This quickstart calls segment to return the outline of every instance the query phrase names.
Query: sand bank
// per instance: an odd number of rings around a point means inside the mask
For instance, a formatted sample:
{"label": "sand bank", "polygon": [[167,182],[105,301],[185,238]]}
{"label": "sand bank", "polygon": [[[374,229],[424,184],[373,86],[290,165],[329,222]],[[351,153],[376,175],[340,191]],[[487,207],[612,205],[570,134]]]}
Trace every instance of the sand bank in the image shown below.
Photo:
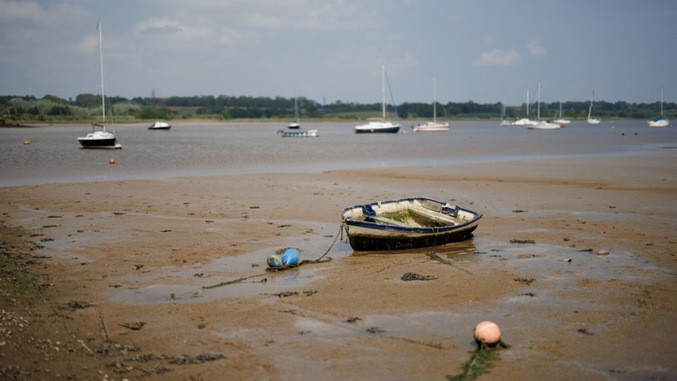
{"label": "sand bank", "polygon": [[[3,254],[21,267],[3,269],[3,323],[0,340],[0,375],[5,377],[61,379],[137,379],[142,377],[172,379],[440,379],[460,373],[473,348],[472,329],[479,320],[498,322],[511,349],[500,351],[486,379],[668,379],[677,377],[672,346],[675,340],[675,248],[677,217],[675,153],[669,151],[629,158],[606,157],[327,172],[318,174],[263,174],[28,186],[0,188]],[[358,203],[421,195],[453,202],[485,214],[472,240],[440,247],[395,253],[354,253],[339,236],[341,209]],[[265,272],[265,257],[284,247],[300,248],[302,259],[317,259],[328,249],[333,260],[276,273]],[[47,300],[33,300],[15,289],[17,273],[30,272]],[[407,272],[428,276],[431,280],[405,281],[401,277]],[[203,287],[244,277],[242,283],[208,289]]]}

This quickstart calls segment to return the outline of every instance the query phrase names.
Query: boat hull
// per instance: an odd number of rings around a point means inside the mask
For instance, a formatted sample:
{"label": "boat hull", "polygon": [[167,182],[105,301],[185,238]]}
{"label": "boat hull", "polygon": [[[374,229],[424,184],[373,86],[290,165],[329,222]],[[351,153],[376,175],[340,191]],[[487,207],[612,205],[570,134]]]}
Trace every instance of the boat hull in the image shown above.
{"label": "boat hull", "polygon": [[354,129],[355,133],[399,133],[400,125],[389,123],[377,123],[379,122],[373,123],[374,122],[363,125],[355,126]]}
{"label": "boat hull", "polygon": [[562,128],[562,125],[554,123],[543,121],[541,121],[535,124],[527,126],[528,129],[543,130],[549,130],[558,129]]}
{"label": "boat hull", "polygon": [[169,130],[171,127],[171,125],[165,122],[161,121],[157,121],[147,128],[150,130]]}
{"label": "boat hull", "polygon": [[658,119],[660,120],[656,120],[648,121],[647,123],[649,127],[668,127],[670,124],[669,120],[665,119]]}
{"label": "boat hull", "polygon": [[448,131],[450,127],[451,126],[447,123],[429,123],[425,124],[421,124],[413,127],[413,131],[416,132],[441,132]]}
{"label": "boat hull", "polygon": [[[368,251],[399,250],[443,245],[448,243],[462,241],[471,238],[482,216],[480,213],[457,207],[453,207],[445,203],[425,198],[409,198],[394,201],[390,201],[359,205],[344,209],[342,214],[351,247],[356,251]],[[383,223],[380,216],[390,211],[401,211],[406,209],[419,213],[434,219],[440,219],[430,226],[408,223],[401,223],[397,224]],[[364,209],[376,211],[376,217],[371,217],[365,215]]]}
{"label": "boat hull", "polygon": [[305,131],[301,130],[297,130],[289,131],[279,130],[278,133],[283,137],[317,137],[319,136],[318,131],[317,129],[314,129]]}
{"label": "boat hull", "polygon": [[95,139],[79,138],[78,140],[83,148],[115,148],[116,144],[116,138],[102,139]]}

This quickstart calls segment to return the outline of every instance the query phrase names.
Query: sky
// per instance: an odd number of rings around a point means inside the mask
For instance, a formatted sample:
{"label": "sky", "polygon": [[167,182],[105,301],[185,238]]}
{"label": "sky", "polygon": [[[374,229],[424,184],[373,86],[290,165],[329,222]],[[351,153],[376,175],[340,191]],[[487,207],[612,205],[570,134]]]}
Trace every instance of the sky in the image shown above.
{"label": "sky", "polygon": [[542,102],[589,101],[594,89],[596,101],[643,103],[658,102],[662,86],[667,103],[677,101],[677,1],[667,0],[203,0],[0,0],[0,95],[55,95],[69,100],[82,93],[100,94],[98,23],[102,23],[105,95],[126,97],[219,96],[303,97],[322,103],[381,103],[381,65],[385,65],[390,90],[387,94],[387,103],[432,102],[434,78],[438,103],[461,102],[523,104],[528,90],[533,103],[540,80]]}

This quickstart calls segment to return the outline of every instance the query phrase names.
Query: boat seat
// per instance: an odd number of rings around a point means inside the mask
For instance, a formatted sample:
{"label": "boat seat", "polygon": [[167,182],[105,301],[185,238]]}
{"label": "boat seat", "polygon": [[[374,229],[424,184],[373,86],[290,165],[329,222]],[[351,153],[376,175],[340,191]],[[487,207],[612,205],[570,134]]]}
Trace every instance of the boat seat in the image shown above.
{"label": "boat seat", "polygon": [[460,220],[451,216],[429,210],[425,208],[419,207],[410,207],[410,211],[425,217],[433,220],[442,221],[452,225],[456,225],[460,224]]}
{"label": "boat seat", "polygon": [[402,227],[411,228],[412,226],[393,219],[388,218],[376,215],[372,216],[365,216],[367,220],[371,220],[385,224],[390,225]]}

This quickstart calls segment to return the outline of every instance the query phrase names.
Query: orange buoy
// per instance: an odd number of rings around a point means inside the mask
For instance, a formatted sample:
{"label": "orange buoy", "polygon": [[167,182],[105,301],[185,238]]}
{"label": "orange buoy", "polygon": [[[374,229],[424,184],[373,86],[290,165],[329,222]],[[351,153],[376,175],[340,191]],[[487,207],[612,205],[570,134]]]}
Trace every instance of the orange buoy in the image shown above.
{"label": "orange buoy", "polygon": [[26,139],[26,140],[23,141],[24,146],[25,145],[29,145],[30,143],[30,141]]}
{"label": "orange buoy", "polygon": [[109,161],[109,164],[114,164],[116,163],[115,159],[111,158]]}
{"label": "orange buoy", "polygon": [[501,333],[500,329],[497,324],[490,321],[482,321],[475,326],[474,331],[474,336],[475,340],[479,343],[485,343],[490,346],[498,344],[501,340]]}

